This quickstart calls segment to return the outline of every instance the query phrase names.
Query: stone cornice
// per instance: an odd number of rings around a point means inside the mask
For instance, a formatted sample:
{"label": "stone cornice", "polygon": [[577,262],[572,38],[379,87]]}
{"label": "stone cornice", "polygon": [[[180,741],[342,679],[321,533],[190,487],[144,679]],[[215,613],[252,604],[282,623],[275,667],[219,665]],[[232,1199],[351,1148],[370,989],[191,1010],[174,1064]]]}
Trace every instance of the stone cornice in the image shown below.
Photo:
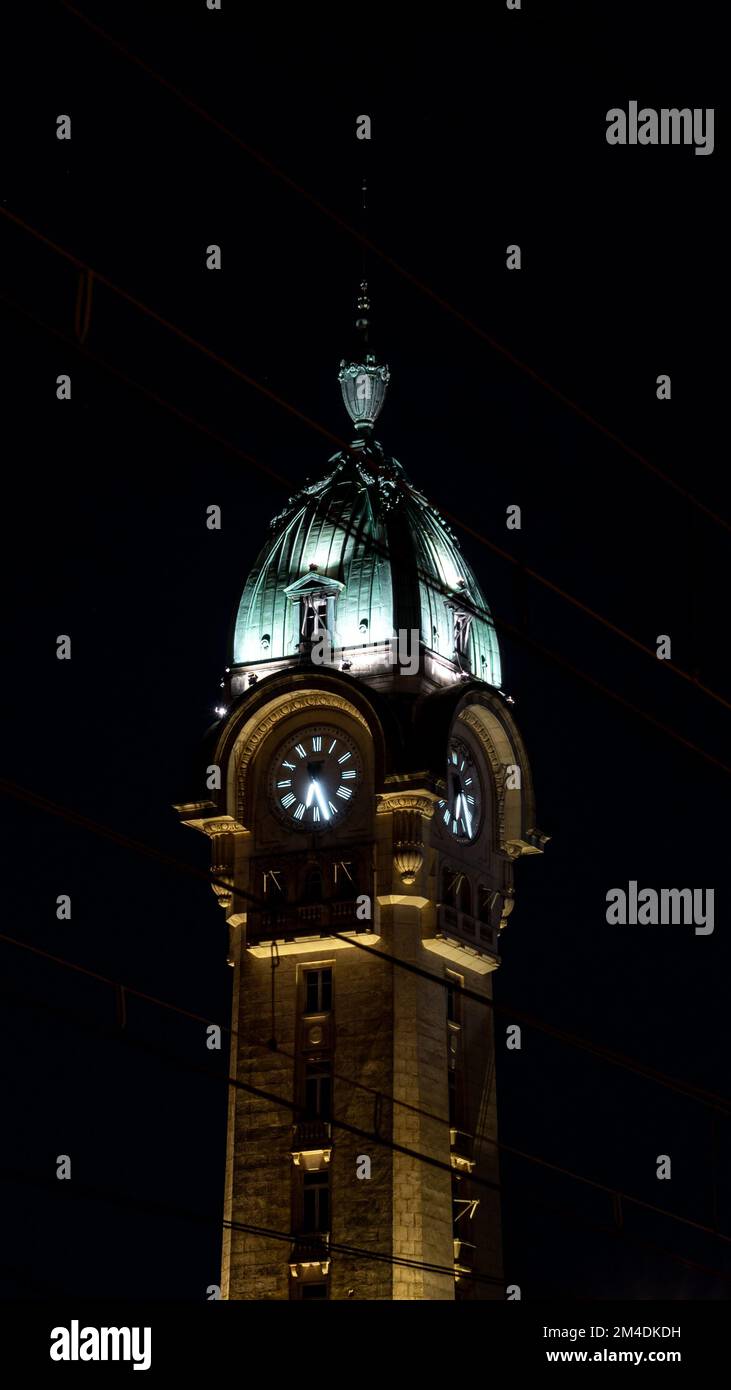
{"label": "stone cornice", "polygon": [[433,793],[400,791],[391,793],[387,792],[377,796],[377,814],[382,815],[393,814],[400,811],[408,811],[420,814],[426,818],[431,818],[434,814],[437,797]]}

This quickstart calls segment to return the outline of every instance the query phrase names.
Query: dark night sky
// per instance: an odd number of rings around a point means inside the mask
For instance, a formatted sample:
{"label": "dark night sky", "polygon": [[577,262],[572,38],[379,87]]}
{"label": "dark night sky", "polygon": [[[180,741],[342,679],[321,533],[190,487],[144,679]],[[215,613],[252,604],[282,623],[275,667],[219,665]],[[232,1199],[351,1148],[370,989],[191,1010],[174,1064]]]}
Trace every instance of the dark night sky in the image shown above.
{"label": "dark night sky", "polygon": [[[356,221],[363,167],[371,185],[370,237],[390,257],[715,512],[723,510],[724,383],[714,342],[719,286],[722,117],[711,19],[653,5],[485,4],[479,18],[415,11],[393,31],[383,6],[345,19],[304,10],[256,28],[245,5],[78,3],[85,12],[339,217]],[[232,616],[270,519],[297,484],[323,470],[334,445],[96,282],[86,349],[291,481],[289,490],[79,352],[73,331],[78,271],[17,224],[3,218],[6,592],[6,774],[16,785],[204,869],[208,846],[178,825],[170,804],[197,796],[196,759],[219,692]],[[498,620],[519,627],[527,641],[501,636],[504,676],[533,764],[540,827],[553,836],[545,857],[521,863],[496,1000],[713,1093],[726,1090],[728,966],[723,840],[728,777],[537,652],[537,643],[723,759],[723,707],[516,572],[476,539],[459,534]],[[362,252],[343,229],[57,4],[34,7],[16,31],[0,204],[328,429],[347,433],[336,375],[349,335]],[[120,1040],[112,991],[0,942],[3,1165],[0,1295],[36,1297],[45,1291],[200,1300],[217,1277],[226,1085],[171,1066],[146,1046],[198,1061],[201,1025],[134,1001]],[[729,534],[382,260],[369,258],[377,341],[393,371],[378,436],[430,498],[650,646],[668,632],[676,663],[725,695]],[[208,886],[12,797],[6,803],[3,932],[208,1017],[226,1021],[229,985],[222,917]],[[498,1077],[502,1142],[703,1224],[714,1224],[711,1110],[526,1028],[521,1053],[501,1051]],[[609,1198],[505,1153],[502,1163],[506,1276],[527,1298],[726,1298],[731,1285],[728,1246],[679,1223],[632,1208],[618,1239]],[[605,112],[634,98],[649,106],[716,106],[716,152],[606,146]],[[717,929],[608,927],[605,892],[633,878],[647,886],[715,888]],[[718,1224],[729,1230],[728,1120],[717,1124]],[[366,111],[374,123],[370,146],[355,140],[355,117]],[[671,1261],[644,1241],[726,1274],[726,1278]],[[222,273],[204,270],[205,246],[222,244]],[[56,1154],[72,1155],[72,1183],[55,1181]],[[505,246],[522,245],[524,270],[505,271]],[[71,373],[72,402],[55,400],[56,375]],[[57,114],[72,115],[72,142],[55,140]],[[656,1182],[657,1154],[673,1157],[672,1182]],[[523,532],[504,529],[508,504],[522,506]],[[58,633],[72,635],[72,662],[55,660]],[[72,921],[56,921],[57,894],[72,895]],[[672,401],[655,399],[658,373],[671,373]],[[204,527],[211,502],[224,509],[220,534]]]}

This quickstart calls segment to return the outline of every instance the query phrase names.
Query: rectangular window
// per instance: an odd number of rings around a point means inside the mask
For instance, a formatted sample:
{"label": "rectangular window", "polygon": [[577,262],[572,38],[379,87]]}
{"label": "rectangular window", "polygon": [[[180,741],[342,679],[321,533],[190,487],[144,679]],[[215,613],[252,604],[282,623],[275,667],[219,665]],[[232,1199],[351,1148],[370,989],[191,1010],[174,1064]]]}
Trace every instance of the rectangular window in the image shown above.
{"label": "rectangular window", "polygon": [[330,967],[305,971],[304,1006],[305,1014],[329,1012],[332,1007],[332,981],[333,971]]}
{"label": "rectangular window", "polygon": [[312,1119],[330,1120],[331,1111],[332,1085],[331,1066],[329,1060],[305,1061],[304,1078],[304,1102],[307,1118]]}
{"label": "rectangular window", "polygon": [[457,1081],[455,1071],[450,1068],[448,1072],[448,1089],[449,1119],[450,1125],[456,1126],[457,1122]]}
{"label": "rectangular window", "polygon": [[459,991],[464,984],[464,978],[455,972],[446,969],[445,976],[447,983],[446,993],[447,997],[447,1021],[455,1026],[461,1026],[462,1016],[461,1010],[462,998]]}
{"label": "rectangular window", "polygon": [[330,1219],[329,1176],[327,1172],[303,1173],[303,1235],[319,1234],[328,1232]]}

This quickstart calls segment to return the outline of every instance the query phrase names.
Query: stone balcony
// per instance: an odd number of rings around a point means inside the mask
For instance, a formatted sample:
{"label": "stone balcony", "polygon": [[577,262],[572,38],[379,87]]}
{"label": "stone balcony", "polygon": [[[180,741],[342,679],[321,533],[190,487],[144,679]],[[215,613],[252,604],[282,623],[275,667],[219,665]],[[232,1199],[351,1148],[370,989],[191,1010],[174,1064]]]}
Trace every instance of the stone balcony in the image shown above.
{"label": "stone balcony", "polygon": [[[295,946],[297,942],[330,937],[335,933],[358,934],[376,941],[372,921],[359,918],[357,914],[358,901],[355,897],[351,899],[332,899],[314,902],[280,903],[268,909],[255,908],[247,913],[246,934],[246,946],[257,955],[274,940],[285,949]],[[330,945],[340,944],[336,937]]]}
{"label": "stone balcony", "polygon": [[321,1120],[307,1120],[293,1125],[292,1154],[294,1165],[300,1167],[307,1172],[323,1171],[329,1164],[332,1152],[331,1141],[331,1126],[329,1122]]}
{"label": "stone balcony", "polygon": [[455,1236],[454,1241],[454,1268],[456,1281],[472,1273],[474,1269],[476,1247],[473,1243],[465,1241]]}
{"label": "stone balcony", "polygon": [[465,913],[445,903],[438,903],[434,931],[422,941],[426,948],[464,967],[473,969],[483,975],[497,969],[500,963],[498,929]]}
{"label": "stone balcony", "polygon": [[318,1280],[328,1274],[330,1261],[329,1242],[330,1238],[329,1233],[299,1234],[292,1243],[289,1265],[292,1277],[307,1282],[314,1279]]}
{"label": "stone balcony", "polygon": [[472,1135],[452,1127],[450,1131],[450,1162],[452,1167],[461,1173],[471,1173],[475,1167],[474,1152],[474,1139]]}

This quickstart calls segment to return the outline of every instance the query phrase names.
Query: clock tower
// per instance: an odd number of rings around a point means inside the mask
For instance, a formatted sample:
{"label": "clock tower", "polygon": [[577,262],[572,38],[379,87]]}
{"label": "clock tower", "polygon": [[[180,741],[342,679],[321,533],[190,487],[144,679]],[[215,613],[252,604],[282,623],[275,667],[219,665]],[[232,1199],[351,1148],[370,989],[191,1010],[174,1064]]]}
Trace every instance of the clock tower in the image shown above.
{"label": "clock tower", "polygon": [[210,838],[215,892],[227,918],[233,983],[230,1064],[229,1102],[221,1290],[228,1300],[503,1298],[492,981],[500,960],[500,937],[513,907],[513,868],[519,856],[540,853],[547,838],[536,829],[530,767],[501,680],[499,648],[489,607],[452,531],[373,435],[391,374],[368,345],[368,293],[364,284],[358,301],[360,342],[338,373],[343,399],[354,428],[353,444],[332,457],[322,478],[300,489],[278,516],[246,582],[238,610],[224,711],[209,735],[204,797],[176,808],[184,822]]}

